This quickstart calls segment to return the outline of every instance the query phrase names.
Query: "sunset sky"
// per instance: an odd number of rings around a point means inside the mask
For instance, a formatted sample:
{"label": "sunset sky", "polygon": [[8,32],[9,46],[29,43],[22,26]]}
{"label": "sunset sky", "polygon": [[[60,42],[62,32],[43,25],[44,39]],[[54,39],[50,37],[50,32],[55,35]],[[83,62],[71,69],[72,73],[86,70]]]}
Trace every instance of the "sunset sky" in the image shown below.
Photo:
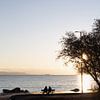
{"label": "sunset sky", "polygon": [[83,30],[90,31],[93,23],[95,19],[100,18],[100,0],[0,0],[0,72],[18,72],[30,74],[61,74],[59,75],[64,74],[64,75],[69,74],[75,74],[74,71],[71,65],[69,68],[65,66],[64,65],[62,60],[56,60],[57,55],[59,50],[61,49],[59,44],[58,43],[63,35],[64,35],[66,31],[79,31]]}

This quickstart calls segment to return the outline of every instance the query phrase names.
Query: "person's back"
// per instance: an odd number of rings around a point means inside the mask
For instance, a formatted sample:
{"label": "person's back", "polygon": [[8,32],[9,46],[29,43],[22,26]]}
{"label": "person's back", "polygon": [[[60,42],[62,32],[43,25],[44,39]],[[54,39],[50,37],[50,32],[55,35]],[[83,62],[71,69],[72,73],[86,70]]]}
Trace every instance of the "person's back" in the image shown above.
{"label": "person's back", "polygon": [[45,92],[47,92],[47,86],[45,86],[44,91]]}
{"label": "person's back", "polygon": [[52,87],[51,89],[50,85],[48,91],[51,92],[52,91]]}

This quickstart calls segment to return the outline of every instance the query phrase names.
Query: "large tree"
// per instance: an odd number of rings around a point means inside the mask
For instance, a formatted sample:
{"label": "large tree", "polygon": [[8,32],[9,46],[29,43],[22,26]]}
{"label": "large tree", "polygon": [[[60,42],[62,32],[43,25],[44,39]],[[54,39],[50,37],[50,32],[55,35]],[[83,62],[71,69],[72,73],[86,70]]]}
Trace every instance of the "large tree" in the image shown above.
{"label": "large tree", "polygon": [[[98,19],[96,20],[94,21],[96,22],[94,22],[92,31],[87,33],[88,34],[84,34],[87,32],[84,32],[80,31],[79,34],[80,32],[80,37],[75,36],[76,32],[67,32],[64,37],[63,37],[61,41],[62,46],[62,50],[61,48],[58,58],[63,58],[66,64],[67,63],[70,61],[74,62],[79,72],[81,72],[82,69],[84,73],[90,74],[97,84],[99,89],[99,93],[100,91],[100,20]],[[87,58],[85,60],[83,56],[84,54]],[[80,63],[82,64],[82,68],[80,67]]]}

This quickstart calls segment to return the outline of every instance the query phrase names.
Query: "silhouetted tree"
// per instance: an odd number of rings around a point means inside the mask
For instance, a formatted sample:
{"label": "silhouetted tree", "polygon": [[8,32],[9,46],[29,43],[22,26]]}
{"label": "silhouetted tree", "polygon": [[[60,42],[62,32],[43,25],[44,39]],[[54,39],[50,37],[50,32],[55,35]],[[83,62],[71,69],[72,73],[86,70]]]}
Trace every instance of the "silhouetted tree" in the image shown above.
{"label": "silhouetted tree", "polygon": [[[100,20],[98,19],[94,21],[92,32],[86,33],[88,34],[84,34],[87,32],[78,32],[80,33],[80,37],[76,37],[75,32],[67,32],[64,37],[63,37],[61,41],[62,47],[62,48],[58,56],[58,58],[63,58],[65,62],[66,63],[70,61],[74,62],[79,72],[81,72],[82,69],[84,73],[90,74],[97,84],[99,89],[99,93],[100,91]],[[82,58],[82,55],[85,54],[87,58],[87,59]],[[80,68],[80,63],[82,64],[82,68]]]}

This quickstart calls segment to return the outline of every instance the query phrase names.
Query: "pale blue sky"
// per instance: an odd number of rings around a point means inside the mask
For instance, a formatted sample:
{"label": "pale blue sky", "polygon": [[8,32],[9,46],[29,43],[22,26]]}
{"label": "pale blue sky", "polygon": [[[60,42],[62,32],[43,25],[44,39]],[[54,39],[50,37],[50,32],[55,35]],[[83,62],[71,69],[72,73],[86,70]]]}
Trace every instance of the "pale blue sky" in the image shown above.
{"label": "pale blue sky", "polygon": [[66,68],[61,61],[56,61],[57,54],[56,51],[59,50],[58,42],[62,36],[67,31],[85,30],[88,31],[90,30],[95,18],[100,18],[100,0],[0,0],[0,70],[3,71],[26,72],[32,74],[72,74],[73,72]]}

